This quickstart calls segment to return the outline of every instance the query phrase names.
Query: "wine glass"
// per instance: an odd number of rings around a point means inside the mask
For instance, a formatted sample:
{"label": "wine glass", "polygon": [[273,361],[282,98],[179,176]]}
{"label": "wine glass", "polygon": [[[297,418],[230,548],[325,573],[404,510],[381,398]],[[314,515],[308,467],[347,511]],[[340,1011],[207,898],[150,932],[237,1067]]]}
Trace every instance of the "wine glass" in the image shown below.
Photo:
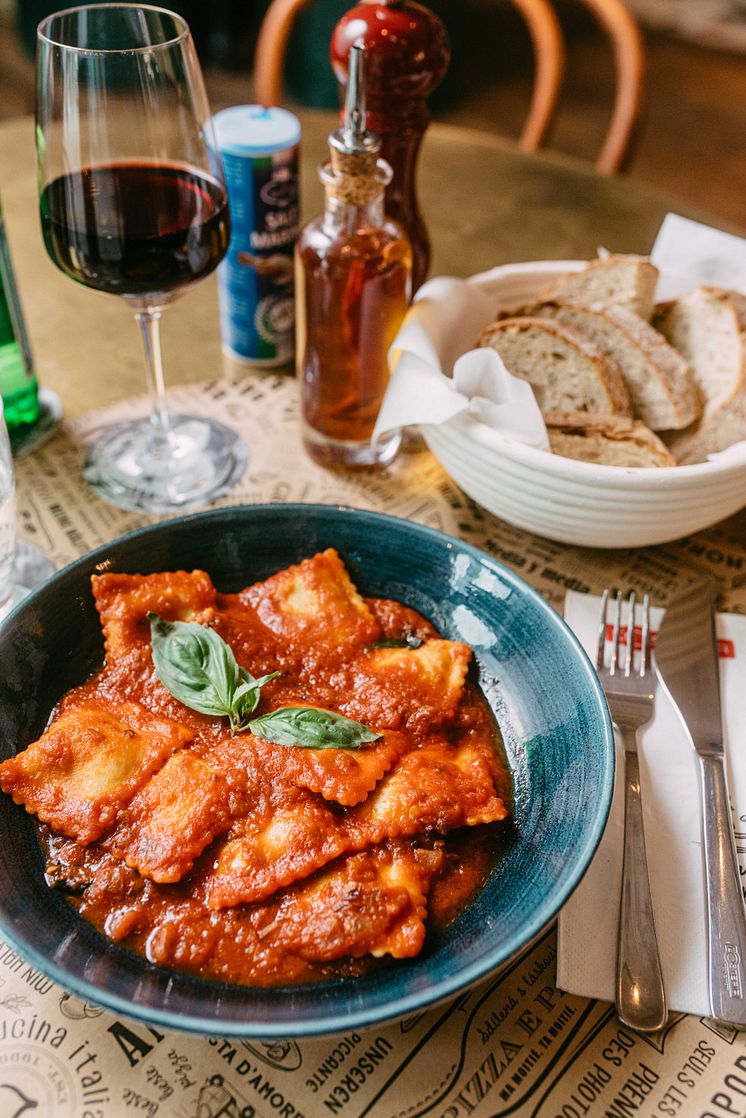
{"label": "wine glass", "polygon": [[163,513],[200,505],[227,491],[244,472],[247,451],[237,433],[207,418],[169,413],[166,404],[158,326],[163,308],[215,269],[227,251],[230,234],[228,197],[195,48],[186,22],[178,15],[158,7],[104,2],[58,12],[43,20],[38,29],[36,131],[42,234],[49,257],[67,276],[95,290],[121,297],[133,310],[143,336],[151,415],[109,426],[89,451],[85,479],[105,499],[124,508]]}

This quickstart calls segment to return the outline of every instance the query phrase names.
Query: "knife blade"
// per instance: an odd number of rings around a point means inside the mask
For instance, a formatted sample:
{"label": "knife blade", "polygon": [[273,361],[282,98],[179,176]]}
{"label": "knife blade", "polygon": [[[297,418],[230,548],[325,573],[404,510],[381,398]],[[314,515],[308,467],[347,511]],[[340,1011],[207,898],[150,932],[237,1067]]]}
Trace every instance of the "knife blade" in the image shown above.
{"label": "knife blade", "polygon": [[708,985],[712,1017],[739,1026],[746,1026],[746,910],[740,882],[726,772],[722,722],[714,586],[710,580],[695,583],[668,605],[655,642],[655,661],[660,682],[672,701],[699,761],[708,953]]}

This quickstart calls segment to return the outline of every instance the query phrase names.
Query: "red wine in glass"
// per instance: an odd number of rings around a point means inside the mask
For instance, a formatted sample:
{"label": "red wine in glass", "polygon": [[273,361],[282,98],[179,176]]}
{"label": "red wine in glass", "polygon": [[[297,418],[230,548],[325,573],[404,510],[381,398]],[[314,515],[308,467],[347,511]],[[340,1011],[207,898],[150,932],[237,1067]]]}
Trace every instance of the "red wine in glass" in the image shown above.
{"label": "red wine in glass", "polygon": [[91,167],[56,178],[41,192],[40,205],[42,232],[47,252],[61,270],[78,282],[100,291],[129,297],[144,296],[152,306],[154,296],[171,294],[205,277],[216,268],[226,252],[231,232],[225,187],[217,181],[182,165],[125,162]]}

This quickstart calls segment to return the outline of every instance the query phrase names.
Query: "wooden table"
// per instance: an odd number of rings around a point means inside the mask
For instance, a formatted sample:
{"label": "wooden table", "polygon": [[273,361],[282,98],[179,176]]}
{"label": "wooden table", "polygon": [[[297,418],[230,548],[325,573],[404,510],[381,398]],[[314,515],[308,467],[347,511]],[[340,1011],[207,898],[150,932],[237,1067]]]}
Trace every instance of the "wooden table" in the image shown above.
{"label": "wooden table", "polygon": [[[614,251],[648,252],[665,212],[673,209],[699,219],[701,215],[626,179],[601,177],[590,167],[569,158],[527,155],[491,134],[451,126],[433,125],[426,136],[419,173],[420,199],[433,241],[433,274],[469,275],[502,263],[535,259],[592,257],[600,244]],[[19,118],[0,124],[0,193],[20,291],[41,382],[58,391],[69,416],[144,390],[144,371],[138,331],[124,303],[77,286],[51,264],[43,247],[38,218],[33,119]],[[212,277],[167,311],[163,321],[164,360],[167,385],[243,371],[222,356],[219,345],[216,285]],[[302,115],[302,204],[305,217],[312,217],[322,209],[323,196],[315,168],[327,154],[326,137],[335,120],[330,114],[308,113]],[[180,344],[186,330],[189,335],[188,347]]]}

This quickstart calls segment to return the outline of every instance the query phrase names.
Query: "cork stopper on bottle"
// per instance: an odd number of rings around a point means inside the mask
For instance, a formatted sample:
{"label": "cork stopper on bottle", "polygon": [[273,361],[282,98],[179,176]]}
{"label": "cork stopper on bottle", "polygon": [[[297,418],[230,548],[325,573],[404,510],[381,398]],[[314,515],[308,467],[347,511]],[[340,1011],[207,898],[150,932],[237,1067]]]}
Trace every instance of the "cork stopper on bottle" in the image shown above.
{"label": "cork stopper on bottle", "polygon": [[322,176],[327,192],[340,201],[355,205],[364,204],[381,195],[391,178],[391,168],[378,155],[381,144],[380,137],[366,130],[364,62],[365,48],[361,42],[351,48],[349,58],[349,75],[346,93],[343,126],[329,136],[330,163],[323,169]]}

